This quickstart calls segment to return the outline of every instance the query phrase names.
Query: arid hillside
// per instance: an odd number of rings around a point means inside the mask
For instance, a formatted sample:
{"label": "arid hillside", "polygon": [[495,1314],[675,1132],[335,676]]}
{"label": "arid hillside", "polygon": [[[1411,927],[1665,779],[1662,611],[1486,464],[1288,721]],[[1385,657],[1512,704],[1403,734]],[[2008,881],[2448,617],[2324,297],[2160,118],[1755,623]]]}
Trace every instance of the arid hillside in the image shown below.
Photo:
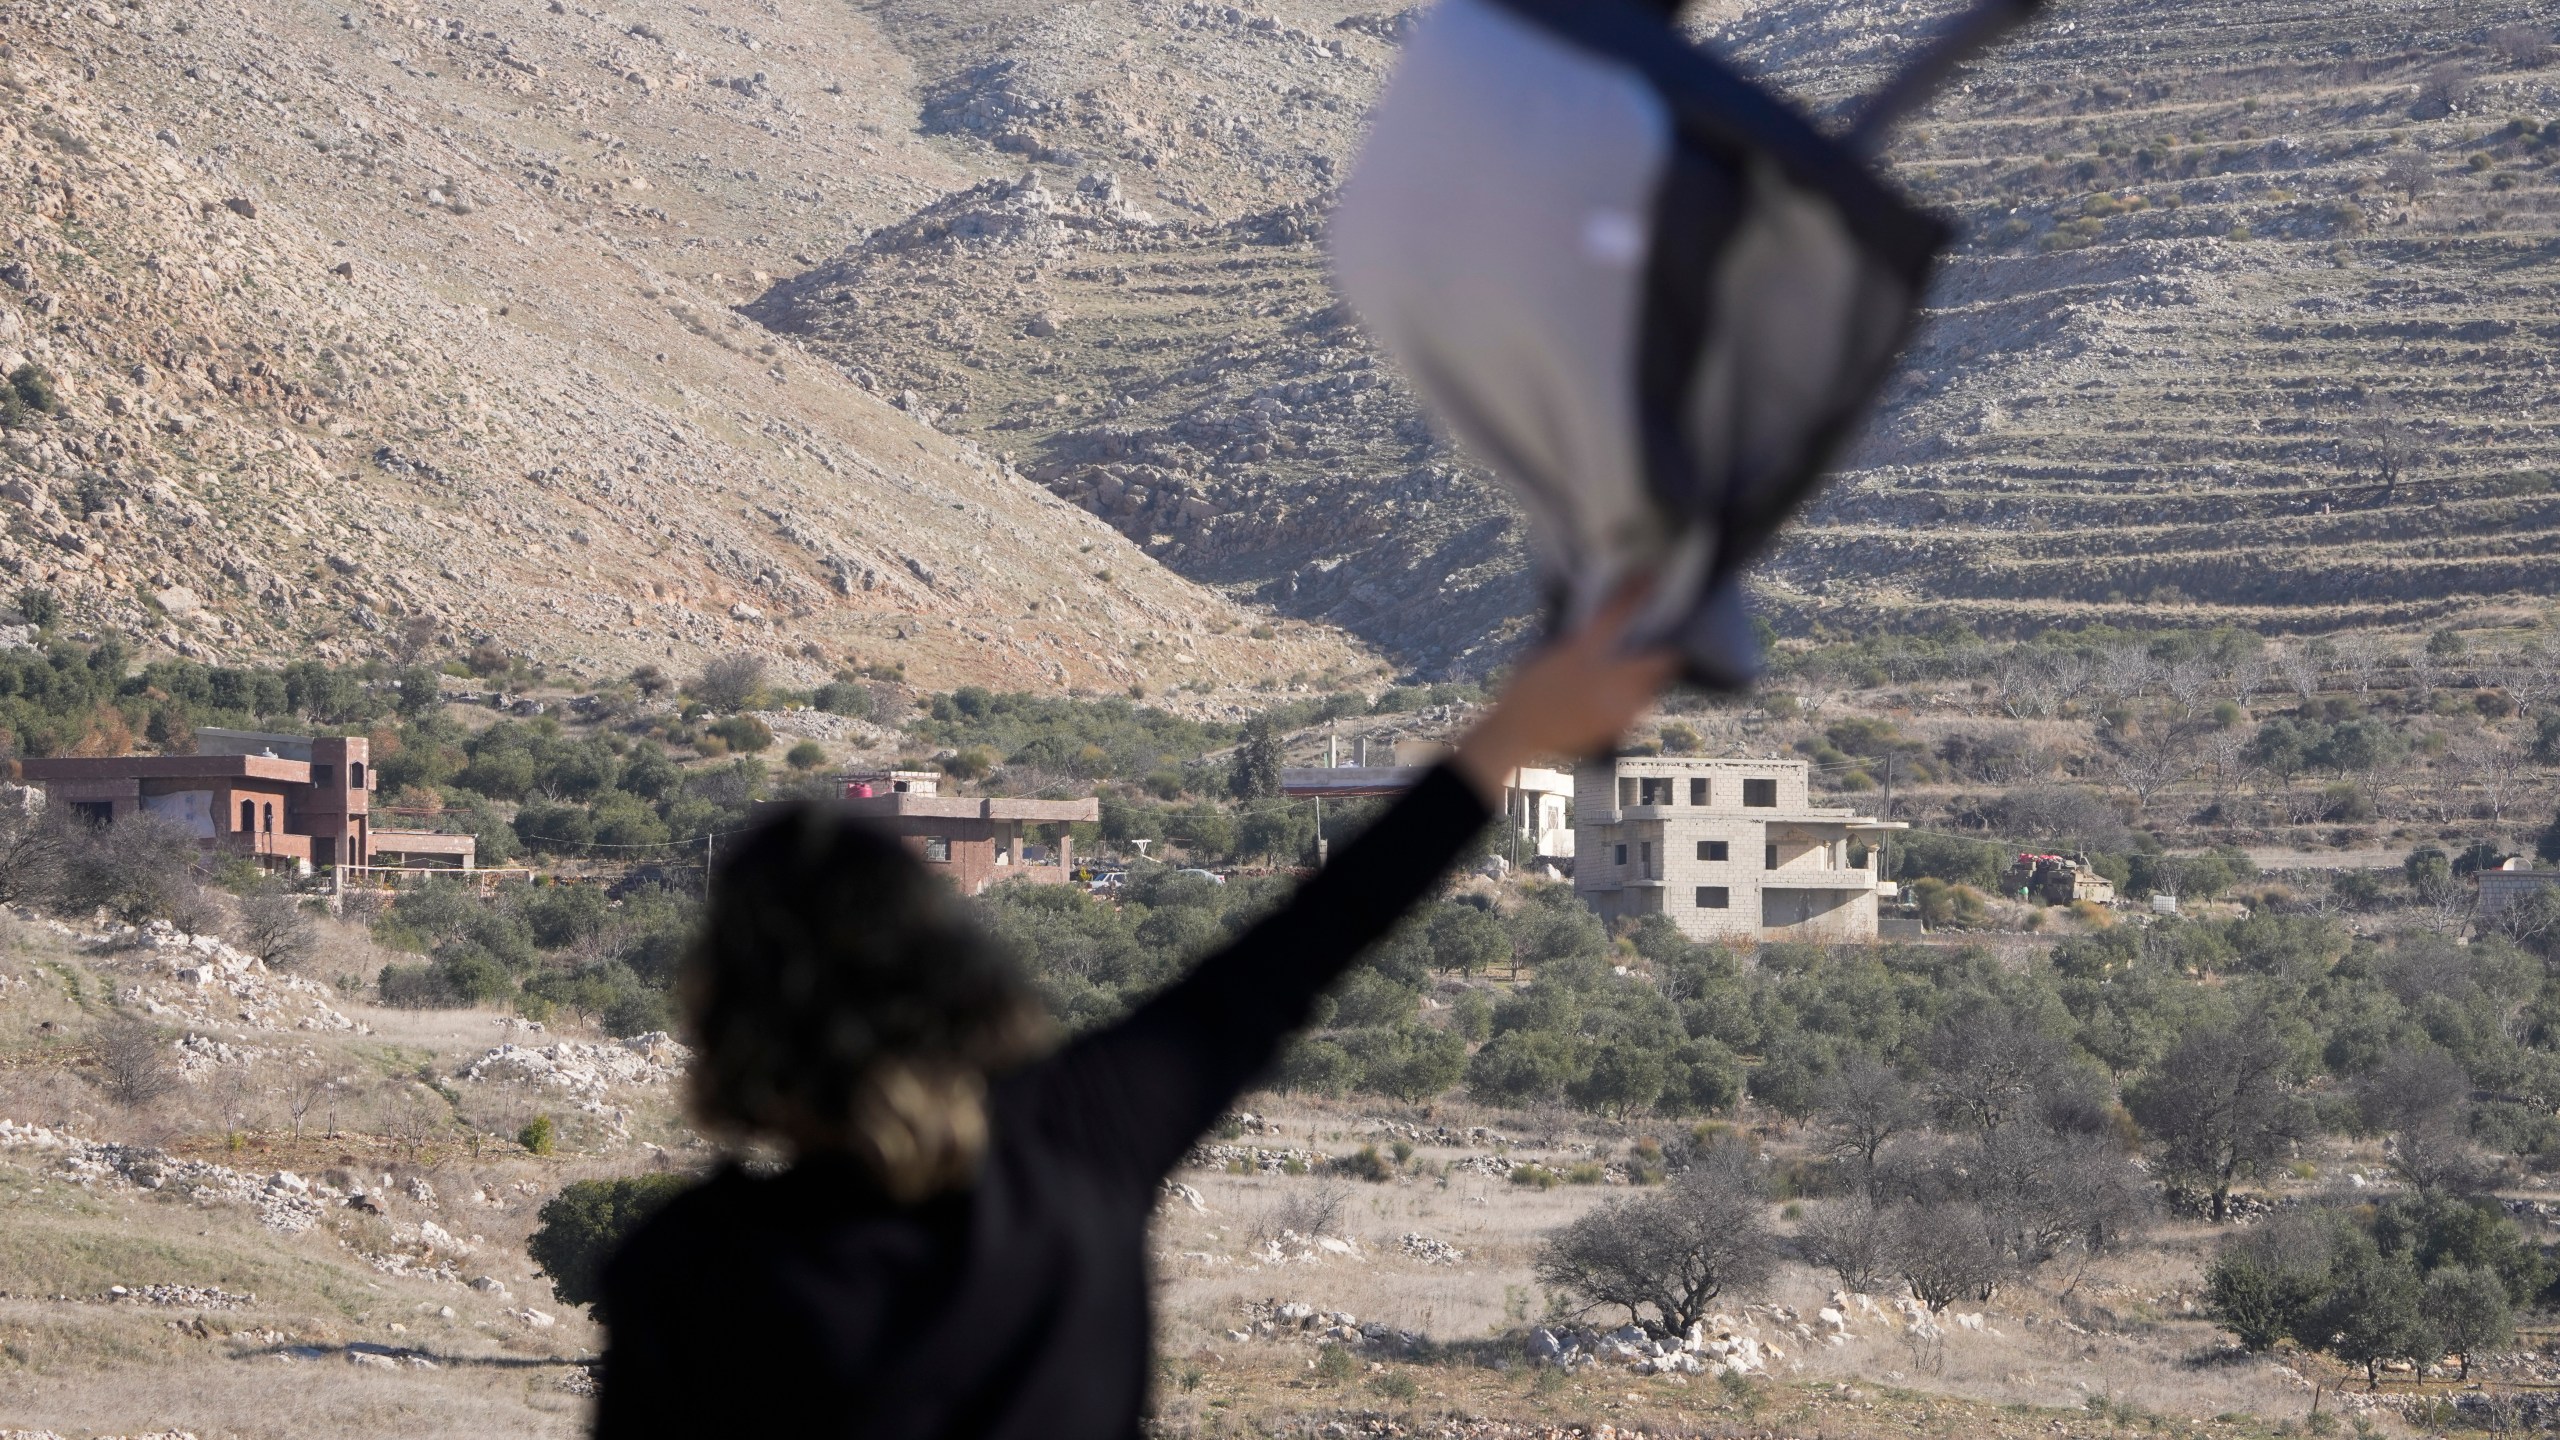
{"label": "arid hillside", "polygon": [[754,5],[713,12],[650,0],[606,14],[576,6],[124,4],[8,14],[0,33],[0,138],[13,178],[1,216],[0,366],[22,378],[5,402],[0,571],[56,590],[84,621],[141,632],[180,654],[364,656],[423,616],[449,647],[486,639],[541,662],[597,672],[756,648],[818,676],[846,663],[899,664],[924,684],[1200,689],[1364,664],[1348,645],[1298,626],[1282,630],[1163,570],[1109,528],[1024,480],[997,449],[945,436],[731,312],[767,283],[972,177],[916,133],[911,67],[861,13],[828,4]]}
{"label": "arid hillside", "polygon": [[[1763,591],[1782,618],[1966,620],[2008,630],[2081,619],[2234,620],[2272,630],[2409,625],[2545,592],[2560,445],[2534,416],[2548,398],[2555,193],[2544,116],[2559,114],[2550,17],[2514,3],[2451,14],[2359,3],[2310,11],[2111,2],[2060,5],[1918,121],[1890,156],[1901,181],[1966,226],[1920,342],[1829,503],[1769,564]],[[765,294],[750,313],[990,444],[1184,573],[1347,628],[1423,670],[1468,669],[1520,634],[1530,602],[1512,510],[1480,470],[1438,441],[1327,290],[1318,242],[1324,203],[1411,17],[1336,4],[1091,4],[1060,10],[1014,0],[874,7],[884,38],[914,59],[921,123],[975,179]],[[1779,3],[1697,7],[1699,25],[1821,116],[1866,90],[1929,36],[1948,6]]]}

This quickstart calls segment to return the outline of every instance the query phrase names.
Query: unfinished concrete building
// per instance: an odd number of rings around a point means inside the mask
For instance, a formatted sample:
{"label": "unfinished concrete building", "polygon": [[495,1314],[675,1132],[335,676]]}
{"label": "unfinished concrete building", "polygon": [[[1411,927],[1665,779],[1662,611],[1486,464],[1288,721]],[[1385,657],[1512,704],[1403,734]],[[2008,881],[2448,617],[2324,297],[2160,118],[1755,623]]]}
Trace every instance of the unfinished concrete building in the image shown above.
{"label": "unfinished concrete building", "polygon": [[965,895],[978,895],[990,886],[1010,879],[1059,884],[1072,878],[1074,866],[1070,824],[1099,820],[1097,799],[1051,800],[941,796],[941,777],[933,772],[893,771],[844,777],[844,804],[853,813],[886,827],[930,870],[942,875]]}
{"label": "unfinished concrete building", "polygon": [[1629,757],[1581,766],[1575,773],[1576,892],[1606,921],[1662,913],[1693,939],[1788,939],[1850,941],[1876,938],[1879,915],[1878,841],[1904,826],[1810,803],[1810,767],[1805,761]]}

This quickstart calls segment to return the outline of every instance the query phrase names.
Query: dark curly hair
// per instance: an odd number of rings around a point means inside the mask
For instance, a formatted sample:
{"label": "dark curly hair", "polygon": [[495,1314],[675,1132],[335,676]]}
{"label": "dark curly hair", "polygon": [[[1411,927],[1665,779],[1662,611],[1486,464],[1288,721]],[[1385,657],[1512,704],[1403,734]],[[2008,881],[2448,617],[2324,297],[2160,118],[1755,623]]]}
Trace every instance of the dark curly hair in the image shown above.
{"label": "dark curly hair", "polygon": [[716,867],[705,923],[685,962],[681,987],[690,1035],[699,1050],[692,1071],[693,1108],[707,1128],[749,1139],[779,1140],[798,1151],[849,1150],[866,1162],[889,1194],[908,1201],[969,1183],[985,1145],[985,1077],[1033,1055],[1047,1037],[1046,1015],[1011,960],[977,927],[952,889],[931,875],[894,837],[830,806],[803,803],[784,807],[757,825]]}

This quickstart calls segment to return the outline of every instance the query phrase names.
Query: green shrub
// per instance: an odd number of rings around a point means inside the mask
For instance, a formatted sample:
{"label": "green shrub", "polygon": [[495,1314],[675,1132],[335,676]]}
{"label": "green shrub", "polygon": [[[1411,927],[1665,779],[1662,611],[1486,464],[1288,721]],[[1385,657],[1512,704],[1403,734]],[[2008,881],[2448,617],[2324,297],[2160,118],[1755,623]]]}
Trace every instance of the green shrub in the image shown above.
{"label": "green shrub", "polygon": [[755,754],[770,748],[774,741],[773,733],[762,721],[751,715],[732,715],[706,728],[708,732],[723,741],[729,749],[746,754]]}
{"label": "green shrub", "polygon": [[1394,1168],[1374,1145],[1365,1145],[1357,1153],[1332,1160],[1330,1168],[1336,1173],[1374,1183],[1383,1183],[1394,1178]]}
{"label": "green shrub", "polygon": [[1533,1162],[1516,1166],[1510,1173],[1509,1180],[1512,1184],[1544,1190],[1552,1189],[1559,1181],[1557,1173],[1547,1167]]}
{"label": "green shrub", "polygon": [[528,1153],[538,1156],[548,1156],[554,1152],[556,1139],[554,1122],[550,1116],[544,1114],[536,1116],[519,1130],[517,1137],[518,1142]]}
{"label": "green shrub", "polygon": [[872,716],[875,704],[873,693],[867,685],[838,681],[821,686],[813,693],[812,702],[815,708],[830,713],[861,719]]}
{"label": "green shrub", "polygon": [[620,1179],[578,1181],[566,1187],[540,1208],[537,1227],[527,1241],[527,1252],[563,1303],[594,1306],[600,1301],[601,1270],[616,1249],[647,1217],[692,1185],[691,1178],[673,1173]]}
{"label": "green shrub", "polygon": [[1347,1383],[1359,1373],[1359,1364],[1348,1348],[1338,1344],[1329,1343],[1320,1347],[1314,1371],[1321,1380],[1336,1384]]}
{"label": "green shrub", "polygon": [[813,740],[802,740],[794,745],[786,754],[785,763],[792,770],[805,773],[819,769],[827,763],[828,757],[824,747]]}

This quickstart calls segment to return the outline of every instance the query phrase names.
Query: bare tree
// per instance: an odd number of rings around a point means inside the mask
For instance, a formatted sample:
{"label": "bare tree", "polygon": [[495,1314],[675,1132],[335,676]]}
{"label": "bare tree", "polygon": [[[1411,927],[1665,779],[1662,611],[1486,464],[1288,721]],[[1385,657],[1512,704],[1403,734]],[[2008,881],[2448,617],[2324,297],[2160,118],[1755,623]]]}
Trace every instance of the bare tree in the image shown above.
{"label": "bare tree", "polygon": [[66,841],[67,813],[59,809],[48,810],[43,790],[11,784],[0,784],[0,903],[14,903],[52,894],[58,884]]}
{"label": "bare tree", "polygon": [[179,1082],[162,1032],[138,1016],[121,1013],[99,1028],[93,1050],[100,1086],[111,1099],[126,1107],[140,1107],[172,1091]]}
{"label": "bare tree", "polygon": [[204,886],[188,883],[181,886],[167,907],[166,917],[180,934],[191,940],[203,935],[218,932],[225,915],[220,902]]}
{"label": "bare tree", "polygon": [[2474,89],[2474,80],[2468,68],[2457,61],[2446,61],[2431,68],[2420,81],[2418,100],[2420,109],[2435,117],[2451,113],[2468,101]]}
{"label": "bare tree", "polygon": [[714,712],[729,713],[743,709],[762,685],[768,665],[763,657],[747,652],[737,652],[712,659],[686,690],[692,697]]}
{"label": "bare tree", "polygon": [[2183,728],[2172,723],[2164,716],[2151,716],[2129,733],[2118,732],[2111,767],[2116,781],[2133,794],[2138,805],[2146,809],[2154,796],[2188,779],[2198,771],[2197,756]]}
{"label": "bare tree", "polygon": [[1906,1204],[1895,1215],[1897,1250],[1894,1269],[1916,1299],[1935,1314],[1962,1300],[1988,1301],[2008,1275],[2007,1254],[1980,1206],[1963,1201],[1932,1204]]}
{"label": "bare tree", "polygon": [[2350,432],[2359,443],[2364,462],[2383,485],[2375,503],[2383,506],[2392,502],[2410,460],[2413,447],[2412,437],[2401,406],[2393,397],[2376,392],[2365,398]]}
{"label": "bare tree", "polygon": [[2282,681],[2300,700],[2307,702],[2317,697],[2321,688],[2324,667],[2304,646],[2292,645],[2277,653],[2274,662],[2276,671]]}
{"label": "bare tree", "polygon": [[2209,775],[2217,803],[2227,804],[2236,790],[2244,783],[2254,767],[2249,760],[2253,736],[2245,728],[2235,726],[2207,731],[2197,742],[2196,751]]}
{"label": "bare tree", "polygon": [[235,938],[239,947],[272,968],[289,968],[309,958],[317,949],[320,932],[297,898],[281,888],[263,888],[241,900]]}
{"label": "bare tree", "polygon": [[2515,24],[2501,27],[2492,31],[2488,38],[2490,46],[2508,64],[2519,69],[2536,69],[2547,63],[2551,49],[2551,32],[2547,27],[2533,24]]}
{"label": "bare tree", "polygon": [[453,1120],[450,1105],[423,1085],[404,1085],[386,1104],[381,1115],[382,1132],[415,1160]]}
{"label": "bare tree", "polygon": [[2408,148],[2394,151],[2383,163],[2380,178],[2387,187],[2404,195],[2411,204],[2436,188],[2438,181],[2435,165],[2423,150]]}
{"label": "bare tree", "polygon": [[2526,796],[2525,756],[2507,737],[2485,729],[2458,739],[2452,751],[2457,769],[2480,793],[2480,806],[2494,825],[2503,825],[2508,811]]}
{"label": "bare tree", "polygon": [[1800,1228],[1799,1244],[1806,1260],[1833,1273],[1844,1289],[1853,1293],[1873,1293],[1894,1277],[1901,1249],[1897,1207],[1882,1206],[1865,1197],[1830,1201],[1809,1209]]}
{"label": "bare tree", "polygon": [[2168,695],[2182,710],[2191,714],[2199,710],[2220,679],[2221,671],[2214,663],[2201,657],[2190,657],[2170,664],[2160,670],[2160,682]]}
{"label": "bare tree", "polygon": [[1894,1136],[1913,1127],[1921,1118],[1919,1107],[1904,1079],[1891,1067],[1863,1052],[1855,1052],[1843,1059],[1817,1089],[1816,1103],[1818,1118],[1833,1135],[1833,1154],[1859,1162],[1861,1182],[1872,1186],[1878,1151]]}
{"label": "bare tree", "polygon": [[2359,697],[2369,697],[2385,656],[2379,641],[2368,632],[2352,631],[2339,636],[2333,643],[2334,654],[2339,666],[2349,678]]}
{"label": "bare tree", "polygon": [[2517,706],[2529,711],[2560,696],[2560,652],[2532,645],[2514,658],[2506,667],[2499,679]]}
{"label": "bare tree", "polygon": [[2103,654],[2095,683],[2100,692],[2111,699],[2131,699],[2139,697],[2159,676],[2159,667],[2142,645],[2129,643],[2111,647]]}
{"label": "bare tree", "polygon": [[1775,1265],[1776,1245],[1765,1219],[1766,1206],[1757,1161],[1739,1141],[1715,1143],[1659,1193],[1636,1199],[1604,1202],[1548,1238],[1535,1260],[1538,1279],[1575,1297],[1586,1307],[1624,1308],[1631,1321],[1662,1337],[1683,1335],[1725,1291],[1757,1285]]}
{"label": "bare tree", "polygon": [[293,1138],[297,1141],[301,1138],[306,1117],[323,1097],[333,1095],[336,1087],[334,1079],[324,1073],[312,1072],[297,1076],[287,1089],[287,1109],[290,1118]]}

